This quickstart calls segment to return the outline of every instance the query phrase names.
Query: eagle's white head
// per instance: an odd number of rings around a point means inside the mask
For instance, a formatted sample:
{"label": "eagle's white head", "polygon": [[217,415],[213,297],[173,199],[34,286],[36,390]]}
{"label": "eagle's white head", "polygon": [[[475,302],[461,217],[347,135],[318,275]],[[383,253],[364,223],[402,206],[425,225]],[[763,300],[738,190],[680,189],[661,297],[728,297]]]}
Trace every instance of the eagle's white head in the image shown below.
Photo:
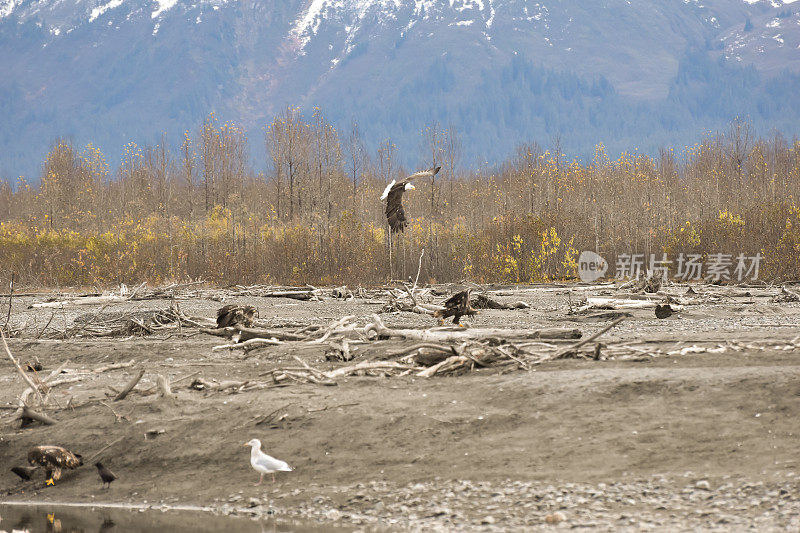
{"label": "eagle's white head", "polygon": [[415,186],[413,184],[409,183],[407,183],[404,188],[406,191],[410,190],[414,190],[415,188]]}

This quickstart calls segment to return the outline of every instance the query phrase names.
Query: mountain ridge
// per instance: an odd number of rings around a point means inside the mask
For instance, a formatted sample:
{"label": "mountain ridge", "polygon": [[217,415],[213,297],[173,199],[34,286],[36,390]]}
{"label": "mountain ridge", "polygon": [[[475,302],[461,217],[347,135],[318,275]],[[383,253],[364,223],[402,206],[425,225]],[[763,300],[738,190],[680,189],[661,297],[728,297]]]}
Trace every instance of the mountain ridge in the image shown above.
{"label": "mountain ridge", "polygon": [[[90,1],[69,5],[63,2],[0,0],[0,68],[11,75],[0,81],[0,118],[6,126],[0,132],[0,175],[34,175],[52,139],[71,135],[79,145],[93,141],[112,160],[126,142],[149,143],[164,132],[177,143],[183,130],[195,130],[209,112],[243,125],[249,134],[255,168],[265,166],[260,132],[286,105],[298,105],[308,112],[319,106],[341,130],[356,119],[372,148],[388,137],[396,141],[406,161],[416,156],[419,132],[427,119],[456,127],[475,161],[498,161],[512,153],[517,144],[564,134],[567,148],[578,154],[588,154],[596,141],[621,149],[629,139],[641,138],[643,151],[664,142],[680,144],[739,115],[751,118],[757,130],[775,126],[793,136],[794,105],[782,101],[780,110],[767,112],[748,103],[743,92],[731,96],[731,105],[708,116],[692,102],[674,100],[678,96],[706,102],[712,92],[725,90],[707,79],[691,80],[692,90],[682,90],[678,76],[687,57],[711,66],[723,61],[722,77],[737,86],[747,86],[756,101],[790,96],[773,87],[792,87],[800,67],[800,5],[792,1],[690,0],[633,2],[610,0],[597,5],[577,2],[524,2],[520,0],[301,0],[255,2],[222,0],[132,0]],[[625,120],[658,130],[643,138]],[[748,85],[748,65],[752,65],[759,82]],[[492,81],[516,69],[506,85]],[[606,107],[620,115],[621,124],[613,124]],[[512,100],[525,112],[515,119]]]}

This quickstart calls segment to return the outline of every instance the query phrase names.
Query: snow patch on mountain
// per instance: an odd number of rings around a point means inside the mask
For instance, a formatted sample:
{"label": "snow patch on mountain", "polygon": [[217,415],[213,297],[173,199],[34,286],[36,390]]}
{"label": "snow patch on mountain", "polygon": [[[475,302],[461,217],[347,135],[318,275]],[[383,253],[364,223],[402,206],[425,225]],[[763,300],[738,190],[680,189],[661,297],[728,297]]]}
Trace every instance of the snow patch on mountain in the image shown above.
{"label": "snow patch on mountain", "polygon": [[314,36],[318,34],[322,25],[334,21],[340,23],[350,41],[361,27],[365,18],[370,15],[376,15],[379,22],[397,19],[401,11],[410,14],[410,19],[401,34],[405,34],[417,21],[438,20],[446,20],[456,13],[459,20],[454,22],[460,26],[466,26],[482,20],[488,30],[495,20],[495,0],[312,0],[306,9],[300,13],[289,33],[297,42],[301,55]]}
{"label": "snow patch on mountain", "polygon": [[0,0],[0,19],[10,15],[13,11],[16,4],[16,0]]}
{"label": "snow patch on mountain", "polygon": [[436,0],[415,0],[414,16],[419,17],[425,18],[428,13],[432,10],[436,3]]}
{"label": "snow patch on mountain", "polygon": [[301,40],[301,46],[304,46],[310,39],[309,33],[316,34],[320,24],[325,17],[324,9],[328,7],[328,0],[313,0],[308,9],[295,24],[290,33],[295,35]]}
{"label": "snow patch on mountain", "polygon": [[290,34],[297,38],[301,49],[305,47],[314,35],[316,35],[322,22],[332,18],[337,18],[346,24],[349,33],[357,28],[371,8],[376,7],[380,12],[385,13],[390,9],[397,10],[402,4],[402,0],[313,0],[307,9],[302,13],[290,30]]}
{"label": "snow patch on mountain", "polygon": [[[74,0],[70,1],[60,0],[0,0],[0,21],[14,13],[22,20],[30,19],[44,21],[51,25],[60,27],[64,33],[66,26],[80,25],[82,23],[94,23],[110,11],[118,8],[124,4],[130,7],[126,12],[125,20],[129,21],[134,13],[149,13],[152,19],[162,18],[169,11],[182,4],[187,10],[201,7],[201,12],[204,7],[209,6],[216,11],[233,0]],[[69,13],[68,4],[73,4],[73,12]],[[370,0],[359,0],[368,4]],[[61,19],[67,14],[66,20]],[[342,0],[337,1],[342,4]],[[58,21],[53,23],[53,19]]]}
{"label": "snow patch on mountain", "polygon": [[102,15],[107,11],[118,7],[122,5],[123,0],[111,0],[111,1],[103,5],[94,8],[90,13],[89,22],[92,22]]}
{"label": "snow patch on mountain", "polygon": [[173,7],[177,4],[178,0],[155,0],[158,5],[157,9],[151,13],[151,18],[155,19],[156,18],[163,13],[167,11]]}

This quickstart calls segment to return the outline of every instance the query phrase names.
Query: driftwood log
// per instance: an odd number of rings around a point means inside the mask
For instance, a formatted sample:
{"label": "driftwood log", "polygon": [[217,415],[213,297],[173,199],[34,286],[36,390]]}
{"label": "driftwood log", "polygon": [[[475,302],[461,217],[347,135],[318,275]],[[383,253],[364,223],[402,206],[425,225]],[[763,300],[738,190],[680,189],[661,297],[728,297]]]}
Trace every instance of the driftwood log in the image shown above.
{"label": "driftwood log", "polygon": [[113,401],[120,401],[126,397],[133,389],[138,383],[144,374],[145,370],[143,367],[137,373],[125,386],[114,399]]}
{"label": "driftwood log", "polygon": [[259,292],[257,296],[264,297],[278,297],[294,299],[303,301],[319,299],[318,294],[318,290],[314,289],[309,289],[305,290],[280,290]]}
{"label": "driftwood log", "polygon": [[[625,317],[619,317],[611,323],[594,334],[556,353],[552,358],[557,359],[563,358],[576,353],[583,346],[591,342],[625,320]],[[595,359],[599,359],[599,349],[595,351]]]}
{"label": "driftwood log", "polygon": [[[622,321],[617,319],[587,338],[560,350],[557,344],[530,341],[529,339],[556,338],[580,338],[580,330],[567,328],[550,328],[539,330],[512,330],[490,329],[460,330],[449,329],[415,330],[395,330],[386,327],[377,316],[373,316],[373,322],[362,328],[346,330],[351,333],[365,335],[371,332],[381,337],[394,338],[398,337],[422,341],[401,350],[385,355],[384,359],[398,359],[397,361],[371,360],[326,371],[314,368],[298,357],[293,357],[301,366],[277,368],[260,375],[272,377],[273,386],[282,386],[293,382],[335,385],[340,378],[353,375],[392,376],[400,377],[410,375],[427,378],[436,376],[464,374],[478,368],[489,368],[500,372],[516,369],[529,370],[535,365],[563,357],[578,357],[598,359],[601,354],[596,346],[589,355],[581,353],[581,348],[592,342]],[[343,319],[320,331],[343,331],[337,327],[349,322]],[[218,385],[196,382],[200,389],[220,390]],[[246,388],[268,386],[255,383],[243,384]],[[632,349],[620,348],[616,353],[632,353]],[[343,347],[333,342],[336,352]],[[342,344],[353,340],[343,337]]]}
{"label": "driftwood log", "polygon": [[[274,329],[250,328],[239,326],[220,328],[201,328],[201,332],[230,339],[232,343],[214,347],[212,351],[239,349],[247,351],[266,345],[278,345],[287,342],[306,342],[310,344],[323,344],[332,336],[343,337],[347,335],[363,336],[358,327],[355,316],[345,316],[324,327],[316,325],[302,327],[294,331],[286,331]],[[349,350],[342,347],[342,353],[346,358]]]}
{"label": "driftwood log", "polygon": [[[585,304],[577,309],[578,312],[587,311],[593,309],[653,309],[661,302],[654,300],[629,298],[625,299],[605,297],[588,297]],[[683,305],[672,304],[673,310],[678,311],[683,309]]]}
{"label": "driftwood log", "polygon": [[233,392],[239,391],[251,383],[249,380],[243,381],[237,381],[231,380],[219,382],[214,380],[210,381],[205,380],[202,378],[195,378],[189,386],[190,389],[201,391],[222,391],[229,390]]}
{"label": "driftwood log", "polygon": [[23,422],[23,426],[27,425],[28,421],[32,420],[40,422],[46,425],[53,425],[57,423],[56,420],[42,413],[40,413],[26,406],[22,407],[22,412],[20,416]]}
{"label": "driftwood log", "polygon": [[70,306],[95,305],[124,302],[129,299],[125,297],[114,293],[109,295],[80,297],[57,301],[35,303],[30,306],[33,308],[58,308],[58,309]]}
{"label": "driftwood log", "polygon": [[268,339],[264,338],[254,338],[244,341],[216,346],[212,348],[213,352],[225,350],[242,349],[246,352],[258,348],[265,346],[270,346],[283,344],[283,342],[272,338]]}
{"label": "driftwood log", "polygon": [[431,329],[427,330],[405,329],[393,329],[386,327],[377,315],[373,315],[373,322],[365,327],[365,333],[373,332],[382,338],[402,338],[424,342],[462,342],[468,340],[473,340],[490,338],[511,339],[576,339],[581,337],[581,330],[573,328],[516,329],[484,328],[456,329]]}
{"label": "driftwood log", "polygon": [[445,307],[438,305],[415,301],[406,298],[400,299],[392,297],[389,302],[386,303],[381,310],[383,312],[394,312],[396,311],[411,312],[419,314],[432,315],[439,310],[443,310]]}
{"label": "driftwood log", "polygon": [[382,357],[384,359],[394,359],[409,355],[415,352],[424,350],[444,352],[454,354],[452,346],[433,343],[418,343],[403,349],[396,352],[389,353]]}
{"label": "driftwood log", "polygon": [[526,309],[530,307],[530,305],[521,301],[514,302],[513,304],[505,304],[497,301],[484,294],[478,294],[473,300],[471,304],[473,308],[478,309],[516,310],[521,309]]}
{"label": "driftwood log", "polygon": [[0,328],[0,340],[1,338],[7,356],[23,379],[23,380],[28,386],[30,391],[35,391],[41,404],[44,405],[44,400],[40,389],[40,385],[33,382],[32,380],[25,372],[14,357],[9,348],[5,338],[5,335]]}
{"label": "driftwood log", "polygon": [[280,368],[271,370],[260,375],[270,376],[275,384],[291,381],[306,383],[313,383],[322,385],[333,386],[337,385],[336,379],[353,375],[384,375],[414,371],[418,367],[393,361],[364,361],[357,364],[340,368],[326,372],[312,367],[299,358],[294,358],[303,366]]}
{"label": "driftwood log", "polygon": [[424,377],[428,378],[431,377],[437,373],[446,369],[451,369],[469,363],[470,360],[466,357],[461,355],[455,355],[449,357],[430,367],[418,372],[416,375],[419,377]]}
{"label": "driftwood log", "polygon": [[[31,382],[26,380],[28,386],[20,395],[18,399],[18,407],[13,417],[23,420],[23,426],[27,421],[34,420],[39,421],[47,425],[54,425],[57,421],[46,415],[35,410],[29,405],[28,400],[29,396],[35,392],[38,394],[40,406],[43,410],[46,406],[50,391],[58,386],[78,382],[90,376],[96,375],[107,371],[130,367],[134,364],[133,360],[126,363],[117,363],[99,367],[91,371],[59,379],[53,379],[57,376],[61,374],[68,362],[66,361],[44,379],[31,386]],[[42,392],[48,393],[45,397],[42,397]]]}
{"label": "driftwood log", "polygon": [[237,336],[237,342],[242,342],[254,339],[268,339],[272,338],[281,341],[294,341],[307,340],[307,336],[295,333],[272,329],[250,328],[239,326],[234,327],[218,328],[201,328],[200,331],[207,334],[232,339]]}

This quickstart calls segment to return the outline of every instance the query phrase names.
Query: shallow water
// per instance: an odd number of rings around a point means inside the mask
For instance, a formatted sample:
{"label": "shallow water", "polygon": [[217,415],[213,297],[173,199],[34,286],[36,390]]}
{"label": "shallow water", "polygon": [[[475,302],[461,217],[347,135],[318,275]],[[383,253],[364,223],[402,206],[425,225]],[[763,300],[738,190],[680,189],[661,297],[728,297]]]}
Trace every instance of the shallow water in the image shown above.
{"label": "shallow water", "polygon": [[260,520],[238,517],[220,516],[202,508],[163,511],[144,508],[118,507],[102,507],[86,504],[53,504],[21,505],[0,503],[0,532],[23,531],[31,533],[73,533],[106,532],[111,533],[134,532],[150,533],[163,532],[201,532],[261,533],[282,532],[317,533],[347,530],[292,521]]}

